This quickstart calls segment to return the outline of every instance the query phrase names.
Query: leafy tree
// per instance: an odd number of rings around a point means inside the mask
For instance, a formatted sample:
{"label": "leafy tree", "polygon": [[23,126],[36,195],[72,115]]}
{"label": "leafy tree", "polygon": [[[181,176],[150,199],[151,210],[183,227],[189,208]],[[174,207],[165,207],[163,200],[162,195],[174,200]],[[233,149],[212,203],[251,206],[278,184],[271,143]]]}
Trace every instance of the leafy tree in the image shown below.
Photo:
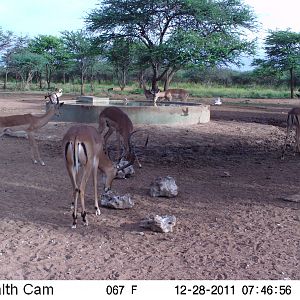
{"label": "leafy tree", "polygon": [[81,95],[84,95],[84,85],[86,76],[90,66],[93,64],[95,56],[99,53],[98,49],[94,46],[91,38],[84,30],[80,30],[75,32],[71,31],[64,31],[62,34],[62,38],[67,51],[70,55],[70,59],[74,61],[78,67],[80,75],[81,91]]}
{"label": "leafy tree", "polygon": [[12,32],[8,31],[3,31],[3,30],[0,26],[0,51],[2,51],[11,46],[13,39],[13,37]]}
{"label": "leafy tree", "polygon": [[115,74],[117,78],[121,90],[125,90],[124,89],[127,83],[127,75],[129,70],[133,63],[133,59],[134,43],[130,42],[128,39],[120,38],[113,41],[112,45],[109,49],[107,55],[109,60],[113,66],[115,71]]}
{"label": "leafy tree", "polygon": [[5,72],[4,83],[3,88],[5,89],[7,88],[8,74],[14,70],[11,65],[11,59],[12,55],[19,52],[27,47],[29,40],[30,39],[26,36],[15,36],[10,33],[10,43],[8,44],[7,42],[5,49],[2,50],[1,63],[3,65]]}
{"label": "leafy tree", "polygon": [[[32,40],[29,44],[29,49],[32,53],[36,53],[44,56],[46,61],[45,68],[46,80],[49,90],[51,84],[52,74],[54,70],[58,67],[59,63],[59,59],[63,50],[62,40],[57,37],[50,35],[40,35]],[[40,77],[40,83],[41,81],[41,75]]]}
{"label": "leafy tree", "polygon": [[176,72],[180,69],[196,63],[202,65],[214,65],[220,63],[238,63],[237,58],[241,52],[251,52],[253,44],[243,39],[245,29],[252,30],[255,26],[255,18],[250,8],[240,0],[155,0],[104,0],[99,8],[94,9],[86,18],[88,30],[98,34],[98,42],[109,42],[120,37],[139,41],[143,44],[142,52],[143,60],[147,59],[152,69],[152,89],[157,89],[157,81],[165,79],[165,88]]}
{"label": "leafy tree", "polygon": [[18,52],[11,55],[10,64],[10,68],[15,70],[16,73],[21,77],[22,81],[22,86],[24,89],[28,89],[30,83],[33,77],[34,73],[38,71],[40,72],[44,67],[47,62],[45,58],[42,55],[30,52],[26,49],[23,50]]}
{"label": "leafy tree", "polygon": [[300,61],[300,33],[291,32],[292,31],[288,30],[283,31],[270,31],[268,35],[265,40],[265,45],[264,49],[266,54],[266,59],[259,59],[255,60],[253,64],[259,67],[259,69],[267,74],[276,75],[280,72],[284,72],[288,71],[290,76],[289,82],[290,84],[290,94],[292,99],[294,96],[294,75],[296,70],[299,69]]}

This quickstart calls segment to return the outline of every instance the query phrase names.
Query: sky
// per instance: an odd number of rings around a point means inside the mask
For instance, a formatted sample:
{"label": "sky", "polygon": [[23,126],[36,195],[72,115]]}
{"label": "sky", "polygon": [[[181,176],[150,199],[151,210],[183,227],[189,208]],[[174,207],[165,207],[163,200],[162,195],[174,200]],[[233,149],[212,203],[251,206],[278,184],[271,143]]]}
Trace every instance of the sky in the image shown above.
{"label": "sky", "polygon": [[[84,27],[84,18],[88,12],[97,7],[101,0],[0,0],[0,27],[5,30],[9,30],[17,34],[27,35],[34,37],[40,34],[59,35],[61,31],[68,30],[73,30],[75,31]],[[300,5],[299,0],[244,0],[245,3],[252,6],[262,27],[258,35],[264,37],[268,29],[285,29],[289,28],[293,31],[300,32],[300,24],[299,9]]]}
{"label": "sky", "polygon": [[61,32],[66,30],[71,31],[71,30],[75,31],[84,28],[84,17],[93,9],[97,7],[99,0],[0,0],[0,26],[4,30],[9,30],[18,35],[27,35],[30,37],[34,37],[41,34],[46,35],[52,35],[59,36]]}
{"label": "sky", "polygon": [[[74,31],[84,28],[84,17],[101,2],[99,0],[0,0],[0,26],[4,30],[9,30],[18,35],[27,35],[31,38],[41,34],[46,35],[52,35],[59,36],[61,32],[66,30],[70,31]],[[300,4],[299,0],[242,0],[247,4],[252,7],[259,23],[261,24],[259,32],[249,35],[250,38],[258,37],[258,44],[261,48],[263,44],[263,39],[266,37],[268,30],[283,30],[290,29],[296,32],[300,32],[300,23],[299,10]]]}

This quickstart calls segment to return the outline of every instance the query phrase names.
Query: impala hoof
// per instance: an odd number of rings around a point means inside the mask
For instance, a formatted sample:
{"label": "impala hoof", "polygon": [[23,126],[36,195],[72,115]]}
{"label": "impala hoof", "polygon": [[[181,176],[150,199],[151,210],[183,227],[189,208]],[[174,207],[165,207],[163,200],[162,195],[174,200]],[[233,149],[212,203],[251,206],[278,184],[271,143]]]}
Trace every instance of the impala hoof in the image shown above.
{"label": "impala hoof", "polygon": [[98,208],[96,208],[96,212],[95,210],[96,216],[101,214],[100,209]]}
{"label": "impala hoof", "polygon": [[33,163],[36,164],[38,163],[37,160],[33,160]]}
{"label": "impala hoof", "polygon": [[73,224],[71,228],[73,229],[76,229],[76,223],[74,226]]}
{"label": "impala hoof", "polygon": [[41,165],[44,166],[45,166],[45,164],[42,160]]}

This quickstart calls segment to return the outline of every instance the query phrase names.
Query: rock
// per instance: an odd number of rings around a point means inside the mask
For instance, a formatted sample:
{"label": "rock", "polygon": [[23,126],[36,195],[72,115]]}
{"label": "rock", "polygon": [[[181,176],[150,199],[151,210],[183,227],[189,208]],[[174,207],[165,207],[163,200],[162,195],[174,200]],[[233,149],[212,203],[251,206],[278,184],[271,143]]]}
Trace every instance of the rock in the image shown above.
{"label": "rock", "polygon": [[118,209],[128,209],[133,207],[134,206],[134,202],[129,194],[126,194],[122,196],[115,194],[111,191],[110,191],[102,195],[101,196],[101,205],[104,206],[111,208]]}
{"label": "rock", "polygon": [[[123,170],[118,172],[115,178],[120,179],[125,179],[135,174],[135,172],[133,167],[132,165],[128,167]],[[123,159],[121,159],[120,163],[119,161],[119,166],[121,167],[127,164],[129,162]]]}
{"label": "rock", "polygon": [[291,195],[280,198],[285,201],[289,201],[293,202],[300,203],[300,194],[293,194],[295,195]]}
{"label": "rock", "polygon": [[165,176],[167,177],[160,177],[156,178],[154,182],[151,183],[150,188],[150,195],[153,197],[174,197],[178,195],[178,188],[176,184],[174,179],[170,176]]}
{"label": "rock", "polygon": [[231,177],[231,176],[230,172],[224,171],[221,175],[221,177]]}
{"label": "rock", "polygon": [[176,217],[173,215],[168,216],[168,215],[163,216],[155,215],[156,216],[151,216],[147,219],[145,219],[140,222],[140,226],[144,228],[147,228],[153,231],[158,232],[166,233],[174,231],[173,230],[174,225],[175,227],[176,221]]}

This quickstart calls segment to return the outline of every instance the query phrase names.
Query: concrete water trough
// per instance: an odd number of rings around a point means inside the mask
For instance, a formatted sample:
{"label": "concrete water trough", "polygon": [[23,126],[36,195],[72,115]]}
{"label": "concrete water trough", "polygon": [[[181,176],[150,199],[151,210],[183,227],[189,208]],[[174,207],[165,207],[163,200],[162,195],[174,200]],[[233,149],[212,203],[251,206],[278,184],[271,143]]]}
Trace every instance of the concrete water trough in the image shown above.
{"label": "concrete water trough", "polygon": [[126,112],[134,124],[159,124],[182,125],[189,125],[193,124],[206,123],[210,121],[210,106],[191,102],[159,102],[157,107],[150,101],[128,101],[103,99],[90,96],[84,96],[83,99],[71,100],[63,100],[64,104],[61,108],[61,113],[59,117],[55,117],[55,121],[86,123],[97,123],[100,112],[105,108],[111,106],[116,106]]}

